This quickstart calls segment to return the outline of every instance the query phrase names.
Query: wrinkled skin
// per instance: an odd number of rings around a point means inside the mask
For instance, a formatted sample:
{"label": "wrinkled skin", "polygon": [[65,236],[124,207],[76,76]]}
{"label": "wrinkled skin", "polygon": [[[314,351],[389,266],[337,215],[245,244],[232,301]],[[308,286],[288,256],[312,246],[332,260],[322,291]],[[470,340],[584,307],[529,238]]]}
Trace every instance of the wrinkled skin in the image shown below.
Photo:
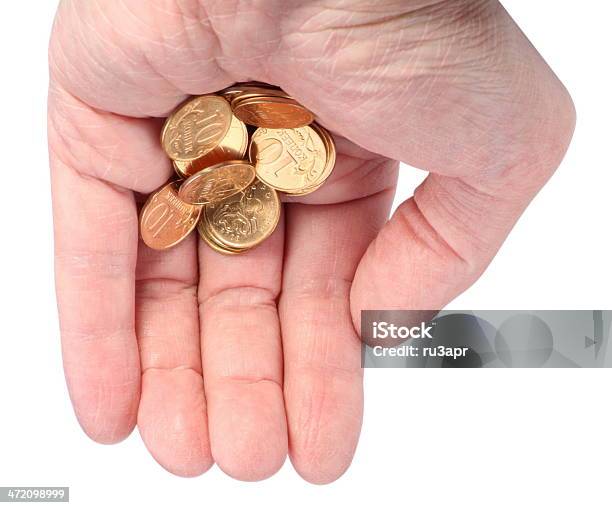
{"label": "wrinkled skin", "polygon": [[[56,272],[65,372],[76,414],[85,432],[97,442],[114,443],[126,437],[136,424],[149,451],[164,468],[183,476],[200,475],[215,462],[228,474],[242,480],[264,479],[278,470],[288,454],[297,472],[310,482],[323,483],[337,479],[349,466],[359,436],[363,402],[359,341],[356,331],[363,308],[440,308],[473,283],[484,270],[531,199],[559,165],[574,130],[574,108],[565,89],[501,7],[493,0],[66,0],[61,2],[50,47],[49,129],[56,242]],[[170,252],[154,252],[138,242],[137,201],[167,181],[173,171],[158,142],[162,119],[189,94],[206,94],[247,79],[277,84],[313,111],[334,134],[340,155],[331,181],[313,195],[290,199],[274,237],[246,255],[225,258],[205,246],[194,235]],[[432,173],[387,223],[400,160]]]}

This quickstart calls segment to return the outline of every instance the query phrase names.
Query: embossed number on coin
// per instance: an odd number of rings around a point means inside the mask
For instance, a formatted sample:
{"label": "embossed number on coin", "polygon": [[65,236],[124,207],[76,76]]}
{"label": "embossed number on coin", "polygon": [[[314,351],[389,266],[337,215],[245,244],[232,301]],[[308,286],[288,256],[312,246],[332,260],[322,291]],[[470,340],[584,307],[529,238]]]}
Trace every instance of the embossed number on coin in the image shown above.
{"label": "embossed number on coin", "polygon": [[202,211],[202,207],[188,204],[180,200],[177,193],[178,187],[176,183],[172,182],[151,195],[141,211],[140,218],[140,230],[143,241],[150,247],[157,250],[162,250],[172,247],[180,242],[193,231],[197,224]]}
{"label": "embossed number on coin", "polygon": [[251,160],[255,162],[257,175],[259,179],[278,190],[291,193],[300,192],[304,189],[315,186],[325,171],[327,160],[327,150],[325,144],[319,134],[309,126],[295,129],[257,129],[252,138],[250,149]]}
{"label": "embossed number on coin", "polygon": [[217,96],[208,95],[195,98],[186,103],[170,116],[166,123],[162,132],[162,145],[170,158],[176,160],[189,161],[197,159],[215,148],[225,136],[230,128],[232,117],[231,108],[225,99]]}
{"label": "embossed number on coin", "polygon": [[181,161],[175,160],[173,163],[178,174],[183,178],[187,178],[207,167],[229,160],[240,160],[244,158],[248,145],[248,132],[244,123],[232,115],[231,126],[226,135],[215,148],[201,157],[193,161]]}

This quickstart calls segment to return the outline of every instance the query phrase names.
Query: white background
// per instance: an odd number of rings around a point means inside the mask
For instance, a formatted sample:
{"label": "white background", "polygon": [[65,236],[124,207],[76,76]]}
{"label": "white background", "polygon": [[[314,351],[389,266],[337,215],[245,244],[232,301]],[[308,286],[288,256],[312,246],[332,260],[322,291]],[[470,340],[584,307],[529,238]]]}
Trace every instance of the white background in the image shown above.
{"label": "white background", "polygon": [[[52,271],[52,230],[46,145],[46,48],[56,2],[10,1],[0,5],[0,53],[4,71],[0,80],[0,138],[4,180],[0,201],[0,335],[0,485],[70,485],[73,506],[109,506],[119,495],[134,504],[170,506],[305,506],[394,503],[418,507],[454,505],[485,506],[608,506],[612,451],[611,370],[460,371],[426,370],[369,371],[366,375],[366,413],[360,445],[352,467],[337,483],[322,487],[305,484],[288,464],[273,479],[254,484],[235,482],[215,468],[202,477],[186,480],[169,475],[148,456],[137,432],[118,446],[95,445],[81,432],[71,410],[62,373]],[[612,215],[612,175],[610,163],[612,85],[610,63],[612,5],[604,1],[584,3],[558,0],[506,0],[505,6],[572,92],[579,113],[575,140],[560,170],[532,204],[481,281],[454,302],[453,308],[611,308],[610,219]],[[405,167],[400,185],[405,198],[420,175]]]}

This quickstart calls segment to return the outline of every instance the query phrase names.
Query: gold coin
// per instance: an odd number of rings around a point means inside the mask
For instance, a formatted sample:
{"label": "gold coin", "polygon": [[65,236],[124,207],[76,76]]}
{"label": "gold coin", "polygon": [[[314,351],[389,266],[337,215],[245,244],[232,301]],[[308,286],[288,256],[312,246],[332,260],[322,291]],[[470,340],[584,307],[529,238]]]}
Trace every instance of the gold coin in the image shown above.
{"label": "gold coin", "polygon": [[166,122],[162,131],[162,145],[169,157],[174,160],[191,161],[201,157],[215,148],[226,135],[230,127],[232,118],[231,109],[227,101],[221,97],[213,95],[205,95],[189,100],[171,115]]}
{"label": "gold coin", "polygon": [[238,250],[232,250],[216,242],[216,240],[210,236],[207,223],[205,219],[205,215],[203,215],[197,226],[199,235],[206,244],[214,250],[222,254],[231,255],[235,255],[241,253],[246,249]]}
{"label": "gold coin", "polygon": [[321,136],[310,126],[293,129],[272,129],[260,128],[256,130],[252,137],[249,152],[251,160],[255,166],[258,178],[265,183],[277,190],[289,193],[301,192],[305,189],[313,187],[318,185],[327,168],[328,157],[326,144]]}
{"label": "gold coin", "polygon": [[288,194],[294,196],[303,196],[314,192],[320,188],[331,174],[334,168],[336,159],[336,151],[333,139],[327,130],[315,123],[310,126],[319,134],[325,145],[327,154],[327,158],[324,170],[313,185],[296,191],[286,192]]}
{"label": "gold coin", "polygon": [[209,234],[218,243],[229,249],[246,249],[251,248],[259,244],[272,234],[277,225],[280,218],[281,205],[277,192],[261,181],[255,180],[247,189],[221,202],[206,205],[204,214],[209,227]]}
{"label": "gold coin", "polygon": [[201,236],[204,235],[205,239],[211,247],[219,252],[230,254],[235,254],[249,250],[250,247],[240,248],[235,248],[225,244],[213,236],[213,229],[205,213],[203,213],[198,224],[199,231]]}
{"label": "gold coin", "polygon": [[231,126],[226,135],[215,148],[203,156],[193,161],[184,161],[174,160],[173,164],[177,174],[183,178],[187,178],[204,169],[224,161],[233,160],[240,160],[244,159],[248,145],[248,132],[245,124],[232,114]]}
{"label": "gold coin", "polygon": [[151,195],[141,210],[139,223],[141,236],[146,245],[157,250],[165,250],[178,244],[191,233],[200,219],[202,207],[185,203],[178,198],[178,185],[176,181],[166,185]]}
{"label": "gold coin", "polygon": [[245,123],[259,127],[275,129],[282,129],[297,128],[309,125],[314,121],[314,115],[308,110],[291,98],[285,97],[262,96],[256,97],[248,97],[243,99],[239,96],[232,101],[232,109],[235,115]]}
{"label": "gold coin", "polygon": [[180,187],[178,194],[181,200],[191,204],[202,205],[221,201],[238,193],[247,187],[255,179],[255,169],[248,161],[225,161],[202,170],[188,178]]}

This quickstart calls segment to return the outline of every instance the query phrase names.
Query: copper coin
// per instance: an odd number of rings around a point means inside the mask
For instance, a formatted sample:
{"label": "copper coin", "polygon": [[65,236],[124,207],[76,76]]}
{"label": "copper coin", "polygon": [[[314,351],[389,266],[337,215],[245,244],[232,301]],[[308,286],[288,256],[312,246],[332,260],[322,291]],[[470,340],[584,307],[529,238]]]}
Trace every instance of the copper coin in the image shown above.
{"label": "copper coin", "polygon": [[312,186],[302,188],[295,191],[284,191],[288,194],[294,196],[303,196],[312,193],[321,188],[334,169],[336,158],[336,151],[333,139],[328,131],[316,123],[309,125],[314,131],[318,133],[325,145],[327,154],[327,158],[324,170]]}
{"label": "copper coin", "polygon": [[218,92],[218,94],[223,96],[229,100],[238,95],[246,90],[255,88],[267,92],[272,92],[280,91],[280,88],[266,83],[252,81],[250,82],[237,83],[234,85],[232,85]]}
{"label": "copper coin", "polygon": [[336,151],[335,144],[331,135],[328,131],[316,123],[313,123],[311,126],[315,132],[317,132],[323,141],[326,147],[327,157],[324,171],[317,179],[313,187],[320,187],[331,174],[335,166],[336,158]]}
{"label": "copper coin", "polygon": [[175,181],[166,185],[151,195],[141,210],[139,223],[141,236],[146,245],[157,250],[165,250],[178,244],[191,233],[196,226],[201,216],[202,207],[185,203],[178,198],[178,185]]}
{"label": "copper coin", "polygon": [[243,91],[242,87],[235,85],[237,86],[232,86],[218,92],[217,91],[218,95],[222,97],[231,104],[231,101],[236,97],[240,95]]}
{"label": "copper coin", "polygon": [[259,127],[270,128],[270,129],[295,128],[306,126],[314,121],[314,114],[292,99],[283,97],[255,97],[243,99],[238,98],[232,101],[232,108],[235,115],[245,123]]}
{"label": "copper coin", "polygon": [[232,118],[231,109],[227,101],[221,97],[213,95],[205,95],[190,100],[184,104],[170,116],[166,122],[162,131],[162,146],[170,158],[174,160],[191,161],[201,157],[215,148],[226,135],[230,127]]}
{"label": "copper coin", "polygon": [[272,129],[260,128],[256,130],[252,137],[249,152],[251,161],[255,164],[257,175],[259,179],[277,190],[290,193],[301,192],[305,189],[316,186],[320,183],[320,179],[326,170],[328,157],[326,144],[317,131],[309,126],[293,129]]}
{"label": "copper coin", "polygon": [[259,87],[249,86],[241,88],[239,93],[230,95],[230,101],[233,106],[238,105],[239,101],[258,98],[258,99],[265,100],[268,98],[280,98],[294,101],[291,97],[282,90],[268,89]]}
{"label": "copper coin", "polygon": [[324,170],[323,171],[312,186],[300,189],[299,191],[286,193],[295,196],[303,196],[314,192],[320,188],[331,174],[334,168],[336,159],[336,151],[333,139],[327,130],[315,123],[310,126],[319,134],[325,145],[327,153],[327,158]]}
{"label": "copper coin", "polygon": [[217,242],[210,234],[208,224],[205,218],[205,215],[203,215],[197,226],[199,235],[206,244],[214,250],[221,254],[230,255],[235,255],[245,251],[247,249],[230,249],[223,245]]}
{"label": "copper coin", "polygon": [[221,202],[207,205],[204,212],[209,228],[210,235],[218,243],[230,249],[246,249],[251,248],[261,243],[272,234],[280,219],[281,205],[278,195],[275,190],[260,181],[256,180],[249,187],[238,194]]}
{"label": "copper coin", "polygon": [[174,160],[173,164],[177,174],[183,178],[187,178],[204,169],[224,161],[244,159],[248,145],[248,132],[245,124],[232,114],[231,126],[226,135],[215,148],[203,156],[193,161],[184,161]]}
{"label": "copper coin", "polygon": [[255,179],[255,168],[247,161],[226,161],[204,169],[193,175],[181,184],[178,197],[187,203],[199,205],[218,202],[239,193],[249,185]]}

